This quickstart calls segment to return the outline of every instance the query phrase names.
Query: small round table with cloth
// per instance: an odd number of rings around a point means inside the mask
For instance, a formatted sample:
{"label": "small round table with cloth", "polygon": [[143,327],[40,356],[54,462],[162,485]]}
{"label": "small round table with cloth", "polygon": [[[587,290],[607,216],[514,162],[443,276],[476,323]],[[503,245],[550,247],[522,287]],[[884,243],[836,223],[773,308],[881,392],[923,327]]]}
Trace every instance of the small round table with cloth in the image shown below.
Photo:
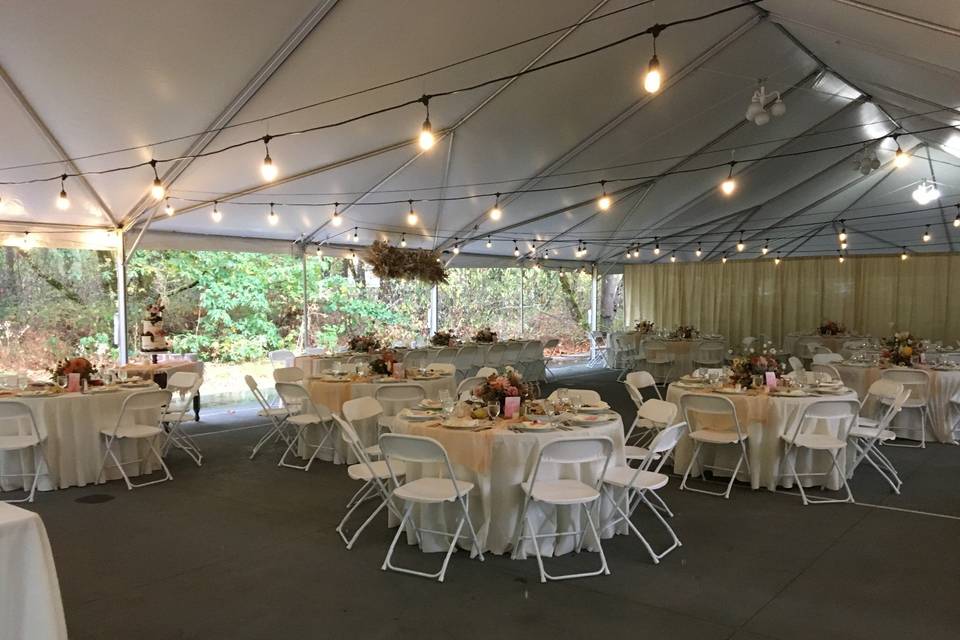
{"label": "small round table with cloth", "polygon": [[[491,429],[480,431],[443,428],[437,422],[427,423],[405,420],[401,415],[396,421],[394,432],[433,438],[441,443],[447,451],[453,469],[458,478],[474,483],[475,489],[470,495],[470,513],[483,551],[498,554],[509,552],[523,502],[523,493],[519,485],[531,473],[537,451],[548,442],[559,438],[607,436],[614,444],[610,467],[625,465],[623,425],[619,415],[611,414],[612,419],[590,427],[534,433],[517,433],[509,429],[513,421],[500,420],[490,423],[481,420],[480,426],[492,425]],[[546,513],[539,508],[529,510],[539,534],[575,530],[569,507],[549,508]],[[446,505],[431,505],[414,510],[421,528],[454,531],[457,512]],[[558,540],[551,538],[540,543],[543,555],[558,555],[575,550],[575,536],[564,536]],[[564,468],[564,477],[576,478],[588,483],[596,482],[602,464],[583,465],[574,472],[568,467]],[[613,536],[614,511],[605,500],[601,505],[601,515],[598,529],[604,538]],[[422,465],[406,463],[406,480],[411,481],[429,475],[436,477],[436,468],[424,469]],[[422,538],[424,552],[444,551],[449,541],[426,533]],[[541,467],[541,478],[551,477],[547,467]],[[625,524],[617,525],[617,534],[626,532]],[[533,552],[532,544],[525,544],[524,554]],[[407,541],[415,545],[416,539],[411,532]]]}
{"label": "small round table with cloth", "polygon": [[[57,487],[46,474],[40,476],[38,490],[49,490],[95,483],[100,469],[104,438],[100,432],[100,428],[113,428],[119,416],[123,402],[129,395],[141,391],[158,389],[157,385],[150,383],[140,388],[121,388],[111,392],[83,394],[79,393],[64,393],[43,397],[19,397],[15,395],[0,395],[0,402],[17,401],[30,407],[41,436],[47,436],[45,452]],[[33,450],[0,453],[0,474],[14,474],[15,477],[0,478],[4,490],[29,487],[34,469]],[[155,458],[148,455],[149,439],[130,440],[124,439],[116,444],[114,450],[123,462],[141,459],[141,463],[125,465],[125,469],[131,477],[150,473],[157,467]],[[156,412],[135,412],[127,417],[130,423],[156,424],[159,418]],[[31,434],[31,427],[26,419],[17,419],[17,426],[0,424],[5,433],[15,429],[22,435]],[[112,464],[108,464],[105,474],[106,480],[122,477]]]}
{"label": "small round table with cloth", "polygon": [[850,334],[844,335],[795,334],[789,334],[783,338],[783,351],[802,358],[810,358],[810,355],[805,349],[803,353],[797,353],[797,344],[807,342],[815,342],[835,353],[842,353],[844,344],[851,341],[862,341],[865,337]]}
{"label": "small round table with cloth", "polygon": [[[931,420],[928,426],[928,434],[932,434],[937,441],[944,443],[957,443],[956,436],[953,430],[960,418],[960,407],[951,400],[960,399],[960,370],[941,370],[937,368],[926,368],[930,375],[930,386],[927,405]],[[845,385],[859,393],[861,398],[865,398],[870,385],[881,377],[882,368],[870,365],[849,362],[834,364]],[[893,420],[899,435],[920,440],[919,420],[916,410],[905,410]],[[864,407],[864,415],[873,415],[877,410],[874,399],[870,399]]]}
{"label": "small round table with cloth", "polygon": [[[741,395],[716,394],[728,398],[733,402],[741,429],[748,436],[747,453],[750,465],[750,475],[748,479],[745,465],[741,467],[738,480],[749,481],[753,489],[765,488],[775,490],[777,486],[792,487],[793,483],[783,459],[784,443],[779,437],[794,427],[807,405],[823,400],[857,400],[856,392],[839,395],[819,395],[799,397],[773,396],[766,393],[749,392]],[[733,468],[740,453],[738,446],[705,446],[701,451],[700,462],[722,467]],[[831,466],[830,455],[824,451],[798,451],[797,468],[799,474],[826,472]],[[685,433],[674,451],[674,473],[683,474],[693,454],[694,442]],[[708,390],[685,389],[673,384],[668,389],[667,400],[680,406],[682,397],[689,393],[714,393]],[[835,490],[842,487],[842,479],[834,471],[825,484]],[[731,420],[709,426],[723,431],[736,429]],[[810,476],[803,486],[824,484],[821,476]],[[826,429],[836,436],[837,421],[830,424],[822,424],[817,428]],[[691,478],[702,473],[701,464],[695,464],[691,471]],[[844,468],[845,458],[841,453],[839,467]],[[684,420],[682,412],[677,419]]]}

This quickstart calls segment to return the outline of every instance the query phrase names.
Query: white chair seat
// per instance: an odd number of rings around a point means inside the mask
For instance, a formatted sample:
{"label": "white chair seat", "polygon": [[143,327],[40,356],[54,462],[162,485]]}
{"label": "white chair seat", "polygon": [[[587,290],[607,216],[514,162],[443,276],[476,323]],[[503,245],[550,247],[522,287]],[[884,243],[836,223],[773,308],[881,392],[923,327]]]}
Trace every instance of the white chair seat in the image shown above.
{"label": "white chair seat", "polygon": [[[450,478],[421,478],[405,484],[397,488],[393,495],[403,500],[420,503],[454,502],[457,496]],[[468,493],[475,487],[473,483],[457,479],[456,483],[462,496]]]}
{"label": "white chair seat", "polygon": [[[721,431],[706,429],[700,429],[689,434],[690,438],[699,442],[711,444],[734,444],[740,442],[740,438],[736,431]],[[747,434],[744,433],[743,440],[747,440]]]}
{"label": "white chair seat", "polygon": [[[122,438],[141,439],[155,436],[159,434],[163,433],[162,429],[149,425],[141,425],[136,424],[132,425],[123,425],[116,429],[116,438]],[[114,429],[111,427],[100,429],[100,433],[108,437],[114,435]]]}
{"label": "white chair seat", "polygon": [[163,413],[161,418],[161,422],[174,422],[179,420],[187,415],[183,410],[174,409]]}
{"label": "white chair seat", "polygon": [[[876,428],[868,428],[861,426],[856,426],[850,429],[849,435],[852,437],[867,438],[873,438],[876,433]],[[896,438],[896,434],[892,430],[886,429],[880,432],[879,439],[884,441],[893,440]]]}
{"label": "white chair seat", "polygon": [[876,428],[878,425],[878,421],[874,419],[870,418],[861,417],[858,418],[858,422],[859,426],[864,427],[871,427]]}
{"label": "white chair seat", "polygon": [[[818,450],[833,450],[845,448],[846,443],[830,435],[817,433],[804,433],[797,436],[792,443],[795,446]],[[784,440],[789,441],[786,437]]]}
{"label": "white chair seat", "polygon": [[[370,481],[375,473],[377,478],[382,480],[390,478],[390,470],[385,461],[379,460],[377,461],[372,461],[369,467],[365,464],[361,463],[350,465],[347,470],[350,478],[354,480]],[[394,471],[398,477],[405,475],[405,465],[401,462],[393,462]],[[371,469],[374,471],[371,475]]]}
{"label": "white chair seat", "polygon": [[257,415],[261,417],[283,417],[287,415],[287,410],[283,408],[270,408],[266,410],[262,409],[257,412]]}
{"label": "white chair seat", "polygon": [[382,452],[379,444],[375,444],[368,447],[364,449],[367,455],[372,458],[377,458],[382,457]]}
{"label": "white chair seat", "polygon": [[668,482],[668,476],[660,473],[649,471],[641,471],[638,473],[636,469],[628,467],[616,467],[618,468],[608,469],[604,478],[605,483],[618,487],[624,488],[630,486],[636,489],[643,490],[649,489],[656,490],[665,486]]}
{"label": "white chair seat", "polygon": [[315,414],[300,414],[302,415],[291,416],[288,421],[293,424],[298,425],[321,424],[325,422],[321,417]]}
{"label": "white chair seat", "polygon": [[[649,449],[645,447],[629,445],[624,447],[626,460],[645,460],[650,454]],[[661,456],[658,454],[654,454],[653,460],[658,460]]]}
{"label": "white chair seat", "polygon": [[[906,400],[903,404],[903,408],[922,408],[926,407],[927,403],[925,400],[919,399],[913,399],[911,398]],[[893,399],[881,397],[879,399],[881,403],[885,405],[889,405],[893,404]]]}
{"label": "white chair seat", "polygon": [[35,435],[29,434],[27,435],[14,435],[0,436],[0,451],[10,451],[30,448],[40,443]]}
{"label": "white chair seat", "polygon": [[[578,480],[570,479],[558,480],[538,481],[531,496],[536,501],[557,505],[577,504],[591,502],[597,499],[600,494],[595,488]],[[521,486],[524,493],[530,493],[530,487],[529,482],[522,482]]]}

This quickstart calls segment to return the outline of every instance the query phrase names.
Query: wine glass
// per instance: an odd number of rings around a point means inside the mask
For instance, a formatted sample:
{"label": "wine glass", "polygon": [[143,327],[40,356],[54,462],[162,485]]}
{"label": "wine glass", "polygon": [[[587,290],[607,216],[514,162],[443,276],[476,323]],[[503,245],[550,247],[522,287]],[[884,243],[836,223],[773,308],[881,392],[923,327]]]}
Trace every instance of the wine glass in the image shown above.
{"label": "wine glass", "polygon": [[495,420],[500,414],[500,402],[489,402],[487,405],[487,410],[488,416],[490,420]]}
{"label": "wine glass", "polygon": [[455,407],[455,403],[452,397],[451,398],[448,393],[447,396],[441,399],[442,409],[443,414],[444,418],[448,418],[453,415]]}
{"label": "wine glass", "polygon": [[121,382],[126,382],[128,378],[128,372],[125,368],[120,368],[117,372],[118,377]]}
{"label": "wine glass", "polygon": [[578,414],[583,406],[583,402],[581,397],[578,393],[572,397],[572,408],[574,414]]}
{"label": "wine glass", "polygon": [[56,386],[61,389],[65,389],[68,384],[68,377],[65,375],[58,375],[55,382]]}
{"label": "wine glass", "polygon": [[548,400],[544,400],[542,404],[544,414],[548,419],[552,419],[555,414],[556,410],[555,406],[552,402]]}

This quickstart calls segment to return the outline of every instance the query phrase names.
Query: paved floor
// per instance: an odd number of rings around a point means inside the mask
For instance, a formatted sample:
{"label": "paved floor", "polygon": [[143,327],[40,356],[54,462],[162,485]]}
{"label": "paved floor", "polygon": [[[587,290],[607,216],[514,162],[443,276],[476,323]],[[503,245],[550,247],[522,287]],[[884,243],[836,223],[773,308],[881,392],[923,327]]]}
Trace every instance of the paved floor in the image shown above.
{"label": "paved floor", "polygon": [[[355,486],[342,467],[319,463],[308,473],[275,467],[276,450],[249,462],[249,450],[263,431],[246,407],[237,412],[209,411],[195,427],[207,459],[202,469],[191,465],[184,456],[173,455],[174,482],[128,492],[118,483],[42,494],[32,508],[42,515],[52,541],[71,639],[314,638],[536,638],[640,637],[682,639],[960,638],[960,447],[933,445],[924,450],[890,450],[905,479],[903,496],[892,496],[871,472],[860,472],[852,485],[860,504],[803,507],[795,496],[738,487],[729,501],[676,490],[676,479],[662,493],[677,513],[673,523],[685,545],[654,567],[636,540],[622,535],[606,543],[612,576],[540,585],[535,562],[492,557],[482,564],[461,553],[454,556],[444,585],[379,570],[391,534],[384,525],[370,528],[353,551],[346,551],[334,529]],[[611,372],[589,372],[565,378],[564,386],[598,389],[629,422],[633,416],[627,396]],[[401,550],[403,563],[435,563],[437,556],[423,556],[411,547]],[[565,569],[597,560],[592,553],[558,559]]]}

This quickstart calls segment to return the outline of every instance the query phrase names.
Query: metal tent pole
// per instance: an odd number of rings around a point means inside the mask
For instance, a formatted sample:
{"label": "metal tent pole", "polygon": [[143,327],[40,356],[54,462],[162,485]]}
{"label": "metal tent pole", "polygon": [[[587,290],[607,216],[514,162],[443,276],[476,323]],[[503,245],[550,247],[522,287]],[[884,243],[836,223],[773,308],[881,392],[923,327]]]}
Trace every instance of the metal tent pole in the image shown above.
{"label": "metal tent pole", "polygon": [[127,274],[125,256],[125,236],[124,231],[117,229],[118,246],[114,253],[117,283],[117,289],[116,342],[118,350],[118,357],[120,364],[125,365],[128,361],[127,334]]}
{"label": "metal tent pole", "polygon": [[303,334],[302,345],[305,349],[311,345],[309,330],[308,297],[307,264],[307,246],[304,242],[301,247],[302,277],[302,306],[302,336]]}

